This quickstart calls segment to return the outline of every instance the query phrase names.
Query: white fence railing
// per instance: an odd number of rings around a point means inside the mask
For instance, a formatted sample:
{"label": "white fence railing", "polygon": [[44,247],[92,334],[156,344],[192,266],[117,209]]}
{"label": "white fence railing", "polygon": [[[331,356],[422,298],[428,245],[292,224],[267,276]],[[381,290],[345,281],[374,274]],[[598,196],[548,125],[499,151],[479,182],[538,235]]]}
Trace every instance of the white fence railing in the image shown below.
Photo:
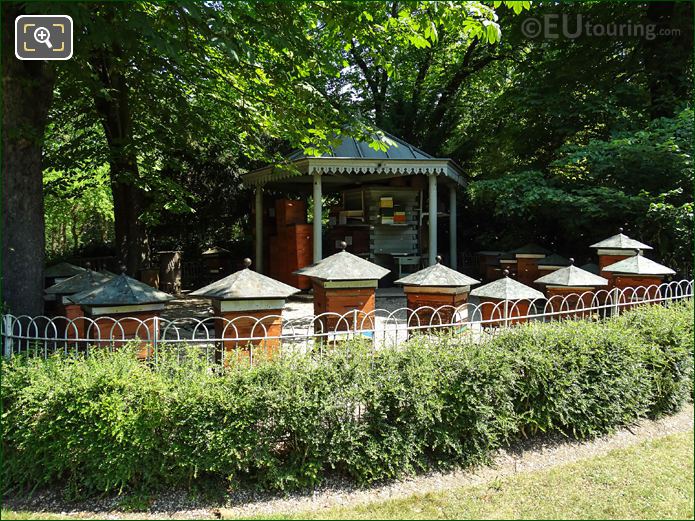
{"label": "white fence railing", "polygon": [[156,359],[162,348],[197,348],[213,363],[223,362],[231,357],[248,359],[250,363],[261,354],[274,356],[286,352],[320,353],[328,346],[357,336],[379,348],[397,345],[414,335],[443,332],[478,342],[492,337],[498,329],[525,322],[561,320],[569,318],[602,319],[639,304],[666,304],[673,301],[693,298],[693,280],[682,280],[651,286],[578,293],[528,301],[511,301],[467,303],[460,306],[422,307],[415,309],[401,308],[393,310],[379,309],[366,313],[355,310],[344,314],[328,313],[291,318],[271,314],[262,318],[242,316],[230,320],[219,317],[166,319],[158,317],[142,320],[135,317],[68,318],[63,316],[25,316],[2,315],[2,329],[3,353],[6,357],[18,354],[46,357],[56,353],[88,353],[94,349],[116,349],[126,344],[134,345],[141,358]]}

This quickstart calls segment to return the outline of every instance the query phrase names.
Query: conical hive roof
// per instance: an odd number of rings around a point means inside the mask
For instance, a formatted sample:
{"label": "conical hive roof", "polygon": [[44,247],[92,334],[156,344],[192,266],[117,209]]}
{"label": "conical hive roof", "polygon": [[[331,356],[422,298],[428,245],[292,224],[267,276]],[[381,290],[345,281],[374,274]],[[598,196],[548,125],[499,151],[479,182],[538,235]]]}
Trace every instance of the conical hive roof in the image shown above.
{"label": "conical hive roof", "polygon": [[603,268],[603,271],[619,274],[640,275],[674,275],[675,271],[667,267],[649,259],[638,253],[637,255],[627,258],[610,265]]}
{"label": "conical hive roof", "polygon": [[108,275],[90,270],[87,270],[51,286],[44,291],[48,294],[63,295],[71,295],[95,288],[106,282],[116,275]]}
{"label": "conical hive roof", "polygon": [[606,239],[591,245],[590,248],[605,249],[632,250],[640,249],[643,250],[650,250],[654,249],[650,246],[633,239],[622,233],[622,229],[620,229],[618,234],[612,236]]}
{"label": "conical hive roof", "polygon": [[606,286],[609,282],[607,279],[591,273],[573,265],[559,269],[551,273],[536,279],[535,283],[554,286],[577,287],[589,287]]}
{"label": "conical hive roof", "polygon": [[251,261],[247,260],[247,267],[210,284],[191,293],[191,295],[220,300],[265,299],[284,299],[300,291],[296,288],[249,269]]}
{"label": "conical hive roof", "polygon": [[44,277],[49,278],[54,278],[71,277],[78,274],[85,272],[86,270],[85,268],[66,262],[61,262],[45,269],[44,273]]}
{"label": "conical hive roof", "polygon": [[481,283],[479,281],[443,265],[439,261],[433,265],[395,281],[395,284],[400,284],[406,286],[441,287],[455,287],[468,286]]}
{"label": "conical hive roof", "polygon": [[303,268],[294,272],[296,274],[327,281],[368,280],[378,280],[388,274],[390,270],[366,260],[346,251],[342,251],[326,258],[313,265]]}
{"label": "conical hive roof", "polygon": [[544,294],[535,289],[525,285],[506,276],[502,278],[475,289],[470,294],[470,296],[496,299],[501,300],[531,300],[540,298],[544,298]]}
{"label": "conical hive roof", "polygon": [[77,304],[89,306],[108,306],[131,305],[161,303],[173,299],[173,296],[158,290],[133,278],[127,276],[123,273],[110,279],[106,282],[93,289],[89,289],[68,297],[73,302]]}

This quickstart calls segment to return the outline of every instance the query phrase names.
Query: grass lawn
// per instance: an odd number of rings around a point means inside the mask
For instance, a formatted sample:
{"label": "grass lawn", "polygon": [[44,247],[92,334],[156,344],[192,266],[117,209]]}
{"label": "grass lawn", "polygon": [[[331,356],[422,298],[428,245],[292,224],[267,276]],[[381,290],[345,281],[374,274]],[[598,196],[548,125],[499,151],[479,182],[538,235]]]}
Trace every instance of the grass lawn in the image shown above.
{"label": "grass lawn", "polygon": [[391,519],[544,518],[549,519],[586,518],[693,519],[693,431],[661,438],[580,462],[497,480],[486,485],[468,487],[369,504],[357,507],[311,511],[285,518],[356,519]]}
{"label": "grass lawn", "polygon": [[[473,486],[354,507],[304,512],[295,516],[282,516],[287,519],[298,518],[340,519],[525,518],[588,518],[693,519],[693,431],[645,442],[630,448],[613,451],[606,455],[546,470],[512,476],[479,486]],[[1,519],[67,519],[63,516],[39,513],[2,510]]]}

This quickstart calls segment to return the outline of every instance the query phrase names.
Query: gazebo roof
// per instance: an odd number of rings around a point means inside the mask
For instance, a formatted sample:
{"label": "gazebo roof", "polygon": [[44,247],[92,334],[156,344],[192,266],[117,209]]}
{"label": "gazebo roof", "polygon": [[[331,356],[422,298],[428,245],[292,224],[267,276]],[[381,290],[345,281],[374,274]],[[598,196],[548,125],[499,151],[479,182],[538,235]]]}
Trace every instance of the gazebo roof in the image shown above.
{"label": "gazebo roof", "polygon": [[525,285],[506,276],[471,291],[470,295],[474,297],[479,297],[496,299],[501,300],[531,300],[540,298],[544,298],[544,294],[535,289]]}
{"label": "gazebo roof", "polygon": [[589,287],[606,286],[609,281],[602,277],[593,274],[580,268],[570,264],[569,266],[560,269],[535,280],[535,283],[553,286],[578,287]]}
{"label": "gazebo roof", "polygon": [[114,275],[110,275],[90,270],[86,270],[80,273],[51,286],[44,291],[48,294],[63,295],[70,295],[94,288],[110,280]]}
{"label": "gazebo roof", "polygon": [[346,251],[341,251],[322,260],[317,263],[298,270],[294,272],[296,274],[326,281],[369,280],[378,280],[382,278],[391,271]]}
{"label": "gazebo roof", "polygon": [[395,284],[400,284],[406,286],[435,287],[457,287],[468,286],[480,283],[481,282],[441,264],[438,259],[437,263],[400,279],[395,281]]}
{"label": "gazebo roof", "polygon": [[110,279],[106,282],[93,289],[89,289],[68,297],[73,302],[77,304],[89,306],[110,306],[133,305],[160,303],[168,301],[174,298],[172,295],[158,290],[133,278],[127,276],[123,273]]}
{"label": "gazebo roof", "polygon": [[603,249],[632,250],[640,249],[645,250],[650,250],[654,249],[650,246],[635,240],[623,234],[621,228],[617,234],[606,239],[591,245],[590,248]]}
{"label": "gazebo roof", "polygon": [[672,275],[676,272],[669,268],[647,258],[638,253],[637,255],[622,260],[603,268],[603,271],[619,274],[632,275]]}
{"label": "gazebo roof", "polygon": [[214,247],[209,248],[201,253],[201,255],[205,256],[209,256],[222,254],[231,253],[227,249],[220,247],[216,246],[212,246]]}
{"label": "gazebo roof", "polygon": [[47,268],[44,272],[44,277],[50,278],[69,277],[85,272],[87,270],[85,268],[66,262],[61,262]]}
{"label": "gazebo roof", "polygon": [[199,296],[219,300],[266,299],[285,299],[301,290],[249,269],[250,261],[247,259],[245,268],[223,278],[195,291],[191,292],[191,296]]}
{"label": "gazebo roof", "polygon": [[[369,146],[369,141],[341,135],[336,144],[317,156],[308,155],[301,151],[296,151],[285,157],[287,164],[273,164],[242,174],[242,181],[249,185],[263,185],[270,182],[285,181],[295,178],[303,178],[309,181],[313,173],[351,176],[355,175],[387,177],[392,176],[423,174],[432,174],[443,175],[458,184],[465,185],[463,169],[450,158],[436,158],[401,139],[380,130],[374,140],[380,140],[387,146],[387,150],[378,150]],[[333,182],[340,181],[334,178]]]}

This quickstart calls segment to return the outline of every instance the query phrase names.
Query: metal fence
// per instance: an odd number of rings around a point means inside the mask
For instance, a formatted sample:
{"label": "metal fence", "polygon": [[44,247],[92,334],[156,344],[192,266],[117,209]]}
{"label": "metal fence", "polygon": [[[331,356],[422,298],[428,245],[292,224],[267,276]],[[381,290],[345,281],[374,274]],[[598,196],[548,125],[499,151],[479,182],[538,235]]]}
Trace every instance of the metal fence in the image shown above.
{"label": "metal fence", "polygon": [[2,329],[3,353],[6,357],[18,354],[46,357],[56,353],[73,354],[88,354],[95,349],[117,349],[127,344],[134,347],[141,358],[156,360],[162,349],[187,351],[194,348],[214,363],[223,363],[232,357],[253,363],[259,356],[277,356],[287,352],[320,354],[327,348],[349,339],[358,338],[370,343],[376,349],[397,345],[416,335],[448,334],[473,342],[483,342],[501,330],[522,323],[573,319],[600,320],[635,306],[648,304],[667,305],[671,302],[693,298],[693,280],[682,280],[651,286],[577,293],[529,301],[511,301],[467,303],[457,307],[453,306],[387,309],[377,309],[367,314],[356,310],[344,314],[330,313],[291,318],[271,314],[262,318],[242,316],[229,320],[220,317],[167,319],[155,317],[144,320],[133,317],[68,318],[64,317],[2,315]]}

